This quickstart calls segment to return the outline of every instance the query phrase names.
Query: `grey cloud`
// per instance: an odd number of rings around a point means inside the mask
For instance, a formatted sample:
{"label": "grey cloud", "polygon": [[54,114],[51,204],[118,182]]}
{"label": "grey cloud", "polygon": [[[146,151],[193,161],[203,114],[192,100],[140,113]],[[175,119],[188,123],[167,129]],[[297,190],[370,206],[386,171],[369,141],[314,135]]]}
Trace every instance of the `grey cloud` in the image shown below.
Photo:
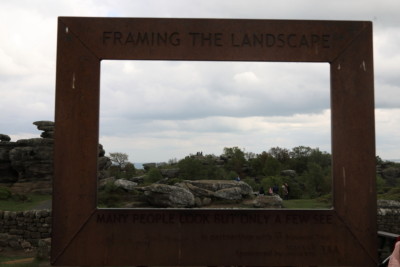
{"label": "grey cloud", "polygon": [[[102,74],[102,106],[108,113],[132,119],[182,119],[199,118],[213,116],[231,116],[236,117],[282,115],[291,115],[297,113],[317,113],[329,107],[329,88],[328,67],[323,74],[318,66],[312,66],[307,64],[279,65],[271,65],[231,63],[207,63],[192,62],[172,63],[169,67],[168,62],[134,63],[135,72],[124,75],[116,70],[124,68],[114,62],[104,66]],[[251,80],[245,78],[240,81],[234,79],[244,73],[250,73]],[[252,79],[258,79],[254,85]],[[317,70],[317,76],[312,74]]]}

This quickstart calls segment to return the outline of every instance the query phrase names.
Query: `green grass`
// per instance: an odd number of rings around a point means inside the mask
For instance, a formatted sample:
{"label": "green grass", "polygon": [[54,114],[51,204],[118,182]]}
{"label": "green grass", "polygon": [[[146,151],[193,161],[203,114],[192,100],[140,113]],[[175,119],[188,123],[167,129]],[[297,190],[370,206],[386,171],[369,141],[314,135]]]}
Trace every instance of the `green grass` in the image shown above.
{"label": "green grass", "polygon": [[284,208],[289,209],[328,209],[332,208],[332,204],[327,202],[323,202],[317,199],[292,199],[290,200],[284,200],[283,203]]}
{"label": "green grass", "polygon": [[50,195],[29,194],[31,195],[28,195],[28,201],[16,201],[12,199],[4,200],[0,200],[0,210],[7,211],[22,211],[29,210],[42,203],[46,201],[51,199],[51,195]]}
{"label": "green grass", "polygon": [[380,194],[378,194],[378,199],[380,199],[393,200],[400,201],[400,187],[393,187],[391,188],[387,187],[389,188],[385,188],[381,191],[384,191]]}

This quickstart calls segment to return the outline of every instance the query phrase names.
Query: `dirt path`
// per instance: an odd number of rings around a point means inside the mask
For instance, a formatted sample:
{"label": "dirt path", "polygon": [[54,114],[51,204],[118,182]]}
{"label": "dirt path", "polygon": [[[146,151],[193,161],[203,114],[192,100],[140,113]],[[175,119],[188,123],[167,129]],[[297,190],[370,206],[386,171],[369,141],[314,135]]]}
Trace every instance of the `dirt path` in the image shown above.
{"label": "dirt path", "polygon": [[2,266],[3,264],[6,265],[16,264],[25,263],[32,263],[34,260],[34,258],[23,258],[25,259],[20,259],[16,260],[8,261],[0,263]]}

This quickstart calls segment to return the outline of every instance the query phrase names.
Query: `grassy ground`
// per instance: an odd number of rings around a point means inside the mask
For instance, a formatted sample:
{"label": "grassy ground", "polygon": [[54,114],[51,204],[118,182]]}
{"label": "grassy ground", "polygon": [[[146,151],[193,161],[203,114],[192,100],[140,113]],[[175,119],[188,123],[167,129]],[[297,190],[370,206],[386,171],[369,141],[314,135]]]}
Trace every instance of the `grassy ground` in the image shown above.
{"label": "grassy ground", "polygon": [[328,209],[332,208],[332,204],[328,202],[323,202],[318,199],[293,199],[291,200],[284,200],[283,203],[284,208],[289,209]]}
{"label": "grassy ground", "polygon": [[15,267],[39,267],[50,266],[49,262],[47,261],[40,261],[34,258],[36,257],[35,251],[26,252],[24,251],[12,250],[8,250],[6,251],[1,251],[0,254],[0,267],[4,267],[8,266]]}
{"label": "grassy ground", "polygon": [[16,201],[12,199],[4,200],[0,200],[0,210],[13,211],[23,211],[32,209],[37,206],[44,202],[45,202],[51,199],[51,195],[47,195],[31,194],[32,195],[28,195],[28,200],[24,201]]}

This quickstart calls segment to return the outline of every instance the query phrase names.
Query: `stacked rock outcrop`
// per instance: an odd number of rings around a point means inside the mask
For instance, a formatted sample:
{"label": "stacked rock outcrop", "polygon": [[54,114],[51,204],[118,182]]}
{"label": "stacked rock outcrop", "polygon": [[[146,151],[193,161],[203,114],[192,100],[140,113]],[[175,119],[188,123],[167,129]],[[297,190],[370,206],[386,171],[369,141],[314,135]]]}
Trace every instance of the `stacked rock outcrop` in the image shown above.
{"label": "stacked rock outcrop", "polygon": [[36,125],[38,130],[43,131],[43,132],[40,136],[43,138],[49,138],[54,139],[54,132],[55,126],[54,122],[50,121],[37,121],[32,123],[35,125]]}
{"label": "stacked rock outcrop", "polygon": [[12,183],[18,180],[18,174],[16,170],[12,167],[11,161],[9,157],[9,154],[12,149],[16,147],[16,143],[14,142],[10,142],[11,138],[7,135],[3,134],[0,134],[0,183]]}
{"label": "stacked rock outcrop", "polygon": [[[53,176],[53,161],[54,139],[55,124],[51,121],[37,121],[33,123],[41,132],[41,138],[22,139],[12,143],[10,136],[4,134],[0,134],[0,183],[13,184],[12,189],[18,193],[25,193],[39,190],[43,193],[51,193],[51,183]],[[111,162],[109,158],[105,156],[105,152],[101,144],[99,146],[98,160],[99,168],[99,176],[102,176],[105,169],[109,168]]]}

